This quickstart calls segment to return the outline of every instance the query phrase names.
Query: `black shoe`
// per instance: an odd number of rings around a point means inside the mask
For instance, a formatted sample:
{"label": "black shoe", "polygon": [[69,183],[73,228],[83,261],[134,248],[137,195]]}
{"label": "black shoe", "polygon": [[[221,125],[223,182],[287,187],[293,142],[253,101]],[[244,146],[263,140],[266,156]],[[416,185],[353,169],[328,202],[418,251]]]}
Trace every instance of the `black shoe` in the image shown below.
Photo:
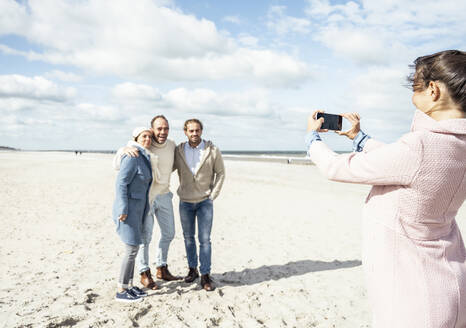
{"label": "black shoe", "polygon": [[189,272],[188,274],[184,279],[185,282],[187,283],[191,283],[196,280],[199,276],[199,274],[197,268],[189,268]]}
{"label": "black shoe", "polygon": [[204,290],[208,291],[212,291],[216,288],[215,287],[213,283],[212,279],[211,279],[209,274],[206,274],[201,276],[201,285]]}

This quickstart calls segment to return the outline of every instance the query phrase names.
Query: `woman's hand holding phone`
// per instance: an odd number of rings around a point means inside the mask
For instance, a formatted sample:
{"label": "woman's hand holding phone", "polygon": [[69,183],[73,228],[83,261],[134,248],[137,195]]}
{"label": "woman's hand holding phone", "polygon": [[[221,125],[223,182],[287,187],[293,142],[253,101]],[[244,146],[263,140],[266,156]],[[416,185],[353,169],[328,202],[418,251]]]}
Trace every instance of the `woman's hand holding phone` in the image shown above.
{"label": "woman's hand holding phone", "polygon": [[340,115],[342,116],[348,120],[351,124],[351,128],[346,131],[335,131],[337,134],[346,136],[350,139],[353,140],[359,132],[360,130],[360,117],[358,113],[354,112],[355,113],[345,113]]}
{"label": "woman's hand holding phone", "polygon": [[327,132],[329,130],[327,129],[321,129],[321,127],[324,121],[324,119],[322,118],[316,119],[317,113],[322,113],[325,111],[321,110],[315,110],[312,115],[308,117],[308,122],[307,131]]}
{"label": "woman's hand holding phone", "polygon": [[[351,124],[351,128],[345,131],[340,131],[336,130],[335,132],[341,135],[347,136],[349,139],[353,140],[360,131],[360,117],[358,113],[355,112],[351,113],[345,113],[340,115],[348,120]],[[327,132],[329,129],[321,129],[324,119],[324,117],[316,118],[318,113],[324,113],[324,110],[316,110],[308,119],[308,124],[307,131]]]}

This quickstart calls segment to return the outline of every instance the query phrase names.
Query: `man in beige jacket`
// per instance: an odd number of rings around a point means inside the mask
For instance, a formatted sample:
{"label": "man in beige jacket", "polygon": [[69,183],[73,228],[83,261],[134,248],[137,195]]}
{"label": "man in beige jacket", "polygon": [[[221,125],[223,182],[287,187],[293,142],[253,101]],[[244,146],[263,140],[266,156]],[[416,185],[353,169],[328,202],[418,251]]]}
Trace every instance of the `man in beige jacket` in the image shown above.
{"label": "man in beige jacket", "polygon": [[192,282],[199,277],[198,268],[198,258],[195,237],[195,226],[197,217],[199,248],[199,257],[202,288],[208,291],[216,289],[210,277],[211,263],[211,242],[210,238],[213,220],[213,200],[218,196],[225,178],[224,164],[220,150],[210,141],[206,141],[201,138],[203,127],[202,123],[196,119],[188,119],[184,125],[184,131],[189,141],[180,144],[176,147],[174,166],[178,173],[180,182],[178,193],[180,200],[179,209],[185,244],[189,269],[189,273],[185,278],[185,282]]}

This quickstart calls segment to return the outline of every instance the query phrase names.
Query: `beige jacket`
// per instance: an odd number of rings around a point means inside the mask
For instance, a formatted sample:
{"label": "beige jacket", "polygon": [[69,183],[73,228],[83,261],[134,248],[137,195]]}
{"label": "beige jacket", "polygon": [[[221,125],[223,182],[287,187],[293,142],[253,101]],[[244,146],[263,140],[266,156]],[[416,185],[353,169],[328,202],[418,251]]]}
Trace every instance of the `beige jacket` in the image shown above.
{"label": "beige jacket", "polygon": [[205,147],[198,167],[194,175],[191,171],[187,163],[185,155],[184,148],[187,142],[183,142],[176,147],[174,169],[176,169],[179,175],[180,185],[177,192],[181,201],[195,203],[202,201],[208,198],[214,200],[219,194],[225,178],[225,171],[222,156],[220,150],[210,141],[205,141]]}

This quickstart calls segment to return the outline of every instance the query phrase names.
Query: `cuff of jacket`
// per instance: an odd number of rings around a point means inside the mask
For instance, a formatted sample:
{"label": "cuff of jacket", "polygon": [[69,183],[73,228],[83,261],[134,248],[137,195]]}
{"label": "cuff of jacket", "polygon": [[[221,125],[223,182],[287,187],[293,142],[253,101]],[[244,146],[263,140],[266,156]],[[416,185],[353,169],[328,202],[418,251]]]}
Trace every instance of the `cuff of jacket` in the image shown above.
{"label": "cuff of jacket", "polygon": [[305,144],[307,152],[307,157],[309,157],[309,149],[311,145],[314,141],[322,141],[322,140],[318,132],[314,130],[312,130],[308,132],[305,137]]}
{"label": "cuff of jacket", "polygon": [[370,136],[365,133],[361,130],[360,130],[357,135],[353,140],[353,152],[360,152],[363,150],[364,146],[368,139],[370,139]]}

